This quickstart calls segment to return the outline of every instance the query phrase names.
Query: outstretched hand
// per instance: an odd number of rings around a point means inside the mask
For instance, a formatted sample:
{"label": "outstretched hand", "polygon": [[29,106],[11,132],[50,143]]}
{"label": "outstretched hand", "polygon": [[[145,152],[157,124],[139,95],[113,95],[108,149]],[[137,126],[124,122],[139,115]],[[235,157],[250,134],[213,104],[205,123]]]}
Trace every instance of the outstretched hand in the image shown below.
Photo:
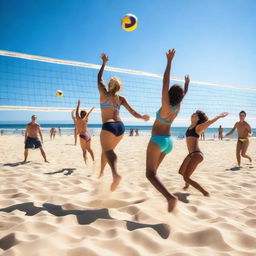
{"label": "outstretched hand", "polygon": [[189,75],[185,75],[185,79],[184,77],[185,81],[184,90],[184,95],[187,93],[190,81]]}
{"label": "outstretched hand", "polygon": [[185,75],[185,84],[189,84],[190,82],[190,80],[189,75]]}
{"label": "outstretched hand", "polygon": [[78,103],[76,104],[80,105],[80,99],[78,99]]}
{"label": "outstretched hand", "polygon": [[224,112],[220,114],[219,117],[222,118],[226,117],[229,113],[228,112]]}
{"label": "outstretched hand", "polygon": [[171,62],[173,59],[176,52],[174,48],[172,50],[168,50],[166,54],[167,58],[167,60]]}
{"label": "outstretched hand", "polygon": [[109,58],[105,53],[102,53],[101,56],[101,58],[103,62],[104,63],[108,62]]}
{"label": "outstretched hand", "polygon": [[142,119],[145,121],[149,121],[150,120],[150,116],[146,114],[142,116]]}

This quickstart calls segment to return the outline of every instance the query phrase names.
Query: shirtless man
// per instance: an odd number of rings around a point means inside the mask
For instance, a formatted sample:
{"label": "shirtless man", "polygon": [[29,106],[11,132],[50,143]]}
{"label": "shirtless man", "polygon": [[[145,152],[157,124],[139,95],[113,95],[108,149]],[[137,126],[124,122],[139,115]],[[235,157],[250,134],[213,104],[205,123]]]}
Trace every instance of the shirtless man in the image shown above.
{"label": "shirtless man", "polygon": [[[24,164],[27,160],[28,154],[28,149],[31,148],[39,148],[43,157],[45,162],[48,162],[46,158],[46,155],[42,147],[43,139],[40,126],[37,122],[36,124],[37,117],[36,115],[32,115],[31,119],[33,120],[31,122],[27,124],[25,134],[25,142],[24,160]],[[41,140],[41,141],[39,140],[38,135],[39,133]],[[42,140],[42,144],[41,142]]]}
{"label": "shirtless man", "polygon": [[252,130],[250,125],[245,121],[246,113],[245,111],[241,111],[239,114],[239,117],[240,121],[236,122],[232,130],[224,136],[228,136],[234,133],[234,132],[237,128],[238,134],[238,138],[236,150],[236,155],[239,168],[240,166],[241,160],[241,156],[250,160],[250,164],[252,161],[251,157],[246,154],[249,144],[249,136],[252,136]]}
{"label": "shirtless man", "polygon": [[92,111],[93,111],[94,107],[87,113],[86,111],[82,110],[81,111],[79,116],[80,99],[79,101],[78,99],[77,109],[76,107],[76,112],[75,125],[77,134],[79,134],[80,139],[80,143],[83,153],[83,157],[86,164],[87,157],[86,156],[87,151],[89,152],[91,156],[93,161],[94,161],[94,156],[93,152],[91,148],[91,137],[89,133],[87,128],[89,116]]}

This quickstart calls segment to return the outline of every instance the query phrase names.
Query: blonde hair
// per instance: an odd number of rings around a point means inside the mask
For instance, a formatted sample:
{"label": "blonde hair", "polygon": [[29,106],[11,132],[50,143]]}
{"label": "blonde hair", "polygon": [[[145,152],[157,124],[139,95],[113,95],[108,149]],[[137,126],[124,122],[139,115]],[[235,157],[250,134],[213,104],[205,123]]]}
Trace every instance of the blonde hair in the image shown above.
{"label": "blonde hair", "polygon": [[108,85],[109,89],[109,93],[115,95],[116,91],[117,92],[122,88],[122,84],[121,80],[117,77],[111,77],[109,82]]}

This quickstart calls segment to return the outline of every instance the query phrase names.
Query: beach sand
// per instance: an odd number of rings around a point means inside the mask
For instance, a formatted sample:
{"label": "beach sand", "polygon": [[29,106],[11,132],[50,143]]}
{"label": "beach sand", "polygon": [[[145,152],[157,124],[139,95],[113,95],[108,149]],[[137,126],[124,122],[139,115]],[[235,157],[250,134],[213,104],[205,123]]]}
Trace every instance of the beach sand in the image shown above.
{"label": "beach sand", "polygon": [[98,136],[93,137],[92,145],[97,162],[93,164],[89,155],[87,166],[83,161],[80,145],[73,146],[73,136],[57,136],[54,142],[45,137],[44,148],[50,163],[44,163],[39,150],[31,150],[26,165],[19,162],[23,160],[24,137],[16,135],[11,136],[0,136],[0,169],[0,255],[9,256],[45,256],[49,255],[68,256],[121,256],[154,255],[177,256],[256,256],[256,166],[255,159],[256,140],[252,138],[248,152],[253,158],[253,164],[249,165],[247,159],[242,159],[242,167],[239,171],[236,167],[235,150],[236,141],[201,141],[200,145],[205,157],[192,177],[211,193],[209,198],[203,196],[193,188],[183,191],[184,182],[178,172],[179,167],[187,153],[185,140],[176,140],[173,151],[166,157],[159,169],[158,173],[169,190],[180,199],[173,213],[167,213],[167,203],[163,197],[145,178],[145,154],[149,137],[125,137],[116,150],[118,154],[118,169],[122,177],[122,182],[116,191],[111,193],[109,189],[112,181],[112,176],[108,165],[103,178],[98,179],[101,149]]}

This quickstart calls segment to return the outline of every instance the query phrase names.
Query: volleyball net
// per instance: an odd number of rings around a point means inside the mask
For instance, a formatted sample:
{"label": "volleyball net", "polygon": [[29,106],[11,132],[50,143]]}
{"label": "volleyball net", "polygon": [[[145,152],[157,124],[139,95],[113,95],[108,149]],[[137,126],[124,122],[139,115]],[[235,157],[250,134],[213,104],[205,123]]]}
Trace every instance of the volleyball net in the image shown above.
{"label": "volleyball net", "polygon": [[[46,111],[70,111],[76,107],[77,100],[80,99],[83,107],[87,108],[96,107],[96,113],[100,113],[99,104],[99,95],[97,87],[97,76],[100,65],[44,57],[0,50],[0,110],[23,110]],[[247,112],[248,120],[256,120],[256,88],[250,88],[196,81],[191,80],[188,93],[183,101],[181,111],[175,122],[184,122],[189,120],[191,115],[195,110],[200,109],[206,112],[208,116],[214,116],[225,111],[230,113],[227,119],[237,119],[239,111],[243,110]],[[120,94],[126,97],[128,101],[138,112],[149,114],[154,119],[155,113],[159,108],[161,104],[162,75],[119,68],[106,67],[104,73],[104,80],[107,85],[109,78],[116,75],[121,79],[124,86]],[[123,107],[120,113],[125,120],[131,120],[136,121]],[[176,83],[183,85],[185,80],[171,77],[171,84]],[[62,90],[65,96],[58,98],[55,96],[57,90]]]}

